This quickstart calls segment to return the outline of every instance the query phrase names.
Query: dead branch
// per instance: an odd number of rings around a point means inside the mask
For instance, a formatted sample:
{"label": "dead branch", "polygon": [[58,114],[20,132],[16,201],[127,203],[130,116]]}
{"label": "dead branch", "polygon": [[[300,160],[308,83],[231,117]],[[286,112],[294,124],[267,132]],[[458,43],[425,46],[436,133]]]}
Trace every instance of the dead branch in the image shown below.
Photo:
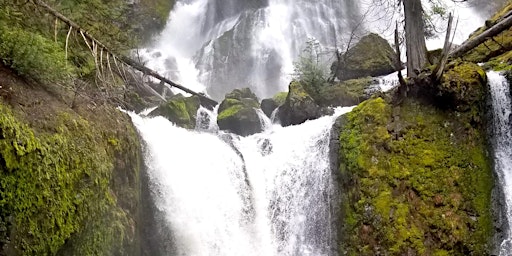
{"label": "dead branch", "polygon": [[[193,91],[170,80],[162,76],[155,71],[151,69],[146,67],[138,62],[128,57],[117,54],[91,35],[84,29],[74,22],[57,11],[41,0],[33,0],[34,3],[39,6],[52,15],[75,29],[75,30],[79,31],[91,51],[92,51],[97,63],[97,55],[93,52],[97,52],[97,47],[103,49],[109,53],[115,58],[127,65],[145,74],[153,77],[168,84],[169,86],[177,88],[185,92],[199,97],[209,104],[214,106],[218,104],[217,102],[203,95]],[[93,47],[90,46],[86,39],[86,38],[93,43]],[[96,51],[95,51],[94,47],[96,44]]]}

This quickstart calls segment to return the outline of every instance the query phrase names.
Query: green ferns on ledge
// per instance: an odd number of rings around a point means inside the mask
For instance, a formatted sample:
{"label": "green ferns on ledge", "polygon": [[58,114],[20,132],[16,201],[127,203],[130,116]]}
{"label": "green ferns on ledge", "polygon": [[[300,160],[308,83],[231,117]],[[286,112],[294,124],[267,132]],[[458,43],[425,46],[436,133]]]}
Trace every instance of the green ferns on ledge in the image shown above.
{"label": "green ferns on ledge", "polygon": [[73,241],[73,237],[82,237],[75,247],[67,249],[79,251],[81,255],[109,255],[114,251],[121,252],[125,237],[134,234],[125,234],[133,225],[122,210],[116,206],[117,197],[109,188],[113,173],[116,147],[103,137],[104,132],[98,130],[86,120],[63,112],[58,117],[56,123],[49,125],[55,129],[50,133],[37,134],[25,124],[18,120],[8,107],[0,104],[0,189],[0,228],[0,246],[12,255],[54,255],[63,249],[64,244]]}
{"label": "green ferns on ledge", "polygon": [[410,253],[414,255],[488,255],[488,240],[492,237],[491,192],[493,185],[492,171],[486,157],[485,142],[479,131],[459,121],[461,113],[445,112],[434,107],[420,104],[407,98],[400,107],[393,107],[381,98],[375,98],[362,103],[350,113],[342,117],[342,129],[340,135],[340,169],[343,185],[342,202],[341,255],[375,255],[379,253],[386,255],[402,255]]}

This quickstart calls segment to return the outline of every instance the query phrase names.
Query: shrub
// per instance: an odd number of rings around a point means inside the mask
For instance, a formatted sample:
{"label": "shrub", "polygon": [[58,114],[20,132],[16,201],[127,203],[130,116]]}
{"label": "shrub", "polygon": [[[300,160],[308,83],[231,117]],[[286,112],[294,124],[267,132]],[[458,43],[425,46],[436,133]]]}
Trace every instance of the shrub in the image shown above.
{"label": "shrub", "polygon": [[306,42],[306,46],[302,53],[299,57],[298,61],[294,63],[294,72],[292,76],[294,80],[300,81],[305,90],[314,98],[319,94],[321,86],[322,87],[328,84],[328,76],[327,65],[324,64],[321,59],[321,48],[319,42],[311,38],[310,40]]}
{"label": "shrub", "polygon": [[56,82],[71,77],[74,71],[71,65],[68,65],[63,47],[52,41],[38,34],[15,27],[9,27],[4,24],[0,23],[0,57],[4,64],[15,70],[18,74],[32,78],[41,82]]}

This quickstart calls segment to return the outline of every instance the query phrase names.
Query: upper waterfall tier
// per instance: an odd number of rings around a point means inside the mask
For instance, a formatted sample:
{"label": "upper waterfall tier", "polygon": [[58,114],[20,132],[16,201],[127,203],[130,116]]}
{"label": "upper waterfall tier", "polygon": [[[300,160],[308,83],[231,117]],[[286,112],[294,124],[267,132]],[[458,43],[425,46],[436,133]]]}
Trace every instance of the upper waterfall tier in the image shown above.
{"label": "upper waterfall tier", "polygon": [[[177,2],[165,29],[152,47],[141,52],[148,65],[169,77],[197,91],[204,91],[215,99],[220,100],[228,92],[236,88],[249,87],[260,98],[269,97],[280,91],[286,91],[294,70],[294,63],[305,48],[307,40],[317,40],[321,49],[320,60],[327,73],[334,58],[335,48],[345,49],[349,43],[353,32],[359,35],[374,31],[391,40],[392,34],[389,24],[393,25],[397,10],[391,12],[368,1],[298,0],[254,0],[250,1],[222,0],[182,0]],[[460,19],[455,43],[460,43],[472,31],[483,22],[470,8],[461,8],[462,4],[454,5],[451,1],[445,0],[446,7],[450,10],[457,9],[456,16]],[[432,40],[429,46],[434,47],[441,46],[443,36]]]}

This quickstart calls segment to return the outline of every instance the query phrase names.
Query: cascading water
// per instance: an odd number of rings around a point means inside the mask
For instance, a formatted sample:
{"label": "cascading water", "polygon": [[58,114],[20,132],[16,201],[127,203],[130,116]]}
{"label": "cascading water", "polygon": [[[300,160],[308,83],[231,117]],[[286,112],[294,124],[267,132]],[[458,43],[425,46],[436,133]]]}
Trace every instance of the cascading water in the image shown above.
{"label": "cascading water", "polygon": [[[162,226],[171,232],[174,249],[168,254],[184,255],[334,255],[337,249],[333,227],[335,220],[332,210],[336,195],[330,168],[328,155],[330,130],[335,118],[352,108],[338,109],[335,115],[325,117],[296,126],[282,127],[273,124],[262,133],[247,137],[240,137],[225,133],[215,133],[215,127],[203,127],[202,131],[193,131],[179,128],[161,117],[149,118],[130,114],[146,145],[145,156],[150,182],[151,192],[158,210],[164,216]],[[207,116],[212,120],[216,116]],[[203,114],[208,112],[200,109]]]}
{"label": "cascading water", "polygon": [[512,254],[512,231],[509,226],[512,220],[512,150],[511,113],[512,109],[510,89],[508,82],[505,77],[496,72],[492,71],[487,73],[491,93],[493,116],[493,136],[495,171],[498,177],[499,181],[504,197],[506,222],[508,223],[508,229],[505,233],[504,240],[501,244],[500,249],[500,255],[504,256]]}
{"label": "cascading water", "polygon": [[[390,14],[383,6],[373,4],[372,0],[357,1],[351,0],[338,1],[328,0],[264,0],[250,1],[228,0],[178,0],[171,14],[167,26],[153,46],[141,52],[148,66],[194,90],[207,92],[212,98],[220,100],[227,93],[235,88],[248,87],[260,98],[272,97],[278,91],[286,91],[293,69],[293,64],[306,46],[306,42],[313,38],[317,40],[324,51],[334,53],[334,47],[345,48],[352,29],[357,27],[362,35],[370,31],[382,34],[385,38],[392,39],[392,32],[389,28],[390,21],[378,17],[383,13]],[[450,11],[456,10],[459,18],[458,28],[454,43],[460,43],[475,29],[483,23],[483,19],[463,3],[454,4],[451,0],[440,1]],[[431,48],[442,47],[444,35],[427,42]],[[326,67],[334,60],[334,54],[327,56]],[[366,13],[370,5],[373,12]],[[437,23],[444,25],[445,21]]]}

